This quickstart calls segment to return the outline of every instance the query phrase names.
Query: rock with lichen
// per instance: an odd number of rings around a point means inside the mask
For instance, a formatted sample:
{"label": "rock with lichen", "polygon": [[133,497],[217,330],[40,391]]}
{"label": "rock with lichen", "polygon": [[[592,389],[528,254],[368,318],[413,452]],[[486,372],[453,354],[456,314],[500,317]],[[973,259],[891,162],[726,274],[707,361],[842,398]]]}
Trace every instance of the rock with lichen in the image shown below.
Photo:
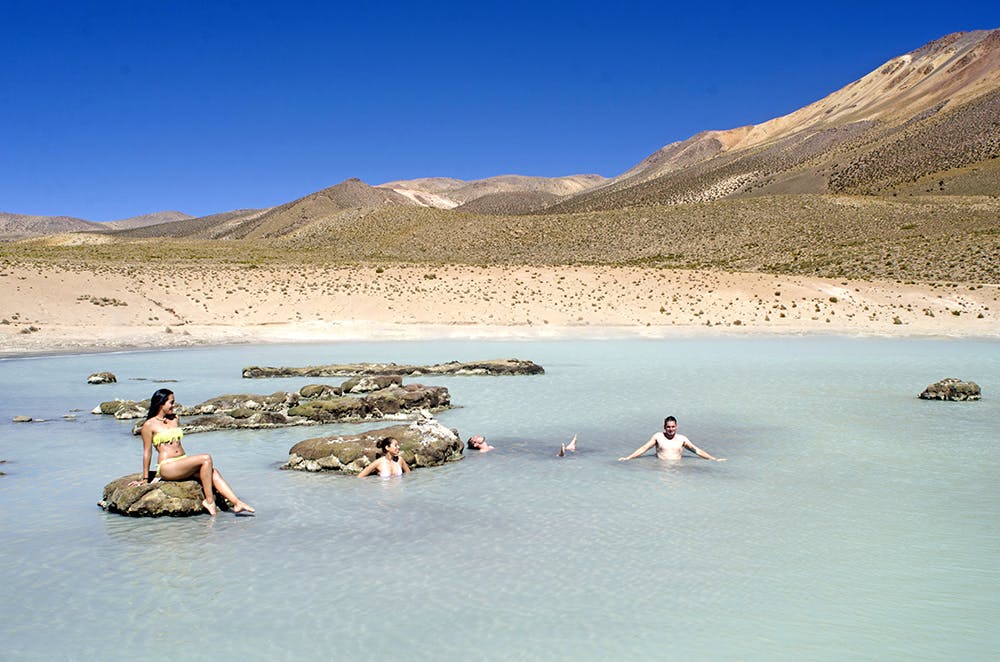
{"label": "rock with lichen", "polygon": [[97,372],[88,376],[87,381],[88,384],[98,384],[117,383],[117,378],[113,373],[109,372]]}
{"label": "rock with lichen", "polygon": [[[185,516],[204,514],[208,513],[203,504],[204,494],[201,483],[197,480],[169,481],[163,480],[136,485],[129,485],[140,478],[140,474],[132,474],[117,479],[105,486],[101,500],[98,505],[109,512],[138,517]],[[222,496],[216,493],[216,505],[222,510],[227,510],[231,507]]]}
{"label": "rock with lichen", "polygon": [[526,375],[543,374],[545,369],[529,360],[511,358],[466,362],[451,361],[446,363],[422,366],[391,363],[366,363],[344,364],[298,367],[271,367],[251,366],[243,369],[243,378],[286,377],[375,376],[407,375],[411,376],[434,375]]}
{"label": "rock with lichen", "polygon": [[339,435],[308,439],[295,444],[289,451],[289,460],[282,468],[313,472],[334,471],[349,474],[358,474],[377,457],[376,442],[385,437],[394,437],[400,442],[400,455],[412,469],[439,465],[463,459],[463,444],[457,432],[447,428],[432,418],[423,418],[408,425],[400,425],[369,431],[354,435]]}
{"label": "rock with lichen", "polygon": [[933,400],[964,401],[980,400],[982,396],[980,386],[974,382],[961,380],[956,378],[946,378],[926,387],[918,397],[922,399]]}

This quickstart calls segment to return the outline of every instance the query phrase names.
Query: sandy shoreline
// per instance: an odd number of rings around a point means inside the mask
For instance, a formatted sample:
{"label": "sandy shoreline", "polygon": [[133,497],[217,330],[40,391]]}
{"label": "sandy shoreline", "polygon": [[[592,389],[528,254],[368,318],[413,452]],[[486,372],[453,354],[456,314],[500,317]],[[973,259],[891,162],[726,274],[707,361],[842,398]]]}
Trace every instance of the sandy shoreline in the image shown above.
{"label": "sandy shoreline", "polygon": [[524,339],[712,336],[716,335],[835,334],[904,337],[927,336],[1000,338],[1000,289],[995,285],[951,284],[905,284],[762,274],[604,267],[502,267],[442,266],[324,267],[290,266],[258,268],[172,264],[153,267],[22,264],[0,267],[0,356],[252,343],[438,339]]}

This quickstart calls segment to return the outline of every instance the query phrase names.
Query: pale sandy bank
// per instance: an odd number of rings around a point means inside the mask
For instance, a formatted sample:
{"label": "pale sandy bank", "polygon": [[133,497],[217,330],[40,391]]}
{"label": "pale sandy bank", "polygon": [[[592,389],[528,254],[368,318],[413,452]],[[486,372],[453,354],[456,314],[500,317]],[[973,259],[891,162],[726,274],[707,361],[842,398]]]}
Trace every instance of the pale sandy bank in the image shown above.
{"label": "pale sandy bank", "polygon": [[103,350],[140,347],[169,347],[231,343],[438,338],[536,338],[808,333],[913,336],[1000,337],[1000,289],[995,285],[916,285],[760,274],[601,267],[289,267],[265,268],[162,265],[154,268],[29,265],[6,266],[0,270],[0,354]]}

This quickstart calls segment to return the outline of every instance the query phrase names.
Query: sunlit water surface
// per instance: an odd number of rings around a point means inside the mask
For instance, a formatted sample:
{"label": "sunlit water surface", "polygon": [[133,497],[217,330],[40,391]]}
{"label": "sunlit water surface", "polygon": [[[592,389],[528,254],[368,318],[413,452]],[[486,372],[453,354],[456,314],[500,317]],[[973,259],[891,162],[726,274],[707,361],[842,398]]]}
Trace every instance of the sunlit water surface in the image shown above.
{"label": "sunlit water surface", "polygon": [[[1000,424],[1000,343],[979,341],[776,338],[534,342],[427,342],[235,347],[0,360],[0,494],[0,638],[5,659],[129,659],[182,654],[185,659],[376,659],[602,659],[615,657],[671,659],[996,659],[1000,651],[998,447]],[[242,380],[246,365],[300,365],[363,361],[430,363],[502,357],[530,358],[546,367],[545,376],[432,378],[425,382],[447,386],[458,408],[438,417],[465,436],[483,432],[499,450],[392,480],[280,471],[289,448],[301,439],[384,424],[205,433],[185,438],[187,452],[210,452],[242,498],[258,507],[257,517],[135,519],[104,513],[95,505],[106,482],[138,469],[141,449],[130,423],[88,413],[103,399],[144,399],[167,378],[181,403],[193,404],[222,393],[267,393],[340,379]],[[691,457],[667,466],[650,455],[628,463],[616,462],[655,433],[668,413],[695,443],[729,461],[717,464]],[[987,396],[977,403],[924,402],[914,397],[924,386],[948,375],[976,380]],[[103,369],[117,373],[115,385],[87,386],[86,375]],[[580,451],[562,460],[554,453],[576,432]],[[14,425],[19,413],[48,421]]]}

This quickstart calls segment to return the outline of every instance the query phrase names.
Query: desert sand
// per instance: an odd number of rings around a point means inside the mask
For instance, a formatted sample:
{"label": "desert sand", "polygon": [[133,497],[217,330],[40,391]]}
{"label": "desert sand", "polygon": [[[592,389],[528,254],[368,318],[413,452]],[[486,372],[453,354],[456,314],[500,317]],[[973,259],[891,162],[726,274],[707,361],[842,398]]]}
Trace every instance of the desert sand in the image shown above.
{"label": "desert sand", "polygon": [[236,343],[306,342],[353,340],[651,337],[733,334],[835,334],[899,336],[1000,337],[1000,288],[995,285],[945,284],[908,284],[751,273],[611,267],[398,266],[308,266],[246,267],[167,264],[155,267],[57,265],[41,262],[0,267],[0,357],[43,353],[174,347]]}

